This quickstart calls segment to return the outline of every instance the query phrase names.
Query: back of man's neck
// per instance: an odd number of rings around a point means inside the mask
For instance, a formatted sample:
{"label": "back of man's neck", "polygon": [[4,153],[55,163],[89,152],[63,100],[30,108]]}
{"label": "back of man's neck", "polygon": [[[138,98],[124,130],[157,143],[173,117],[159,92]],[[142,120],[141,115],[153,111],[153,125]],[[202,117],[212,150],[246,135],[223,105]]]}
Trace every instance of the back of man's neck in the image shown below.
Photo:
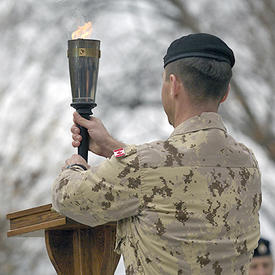
{"label": "back of man's neck", "polygon": [[174,129],[175,128],[182,123],[192,117],[200,115],[204,112],[213,112],[217,113],[217,108],[203,108],[205,109],[195,110],[191,110],[187,112],[187,111],[181,114],[178,114],[175,118],[173,125]]}

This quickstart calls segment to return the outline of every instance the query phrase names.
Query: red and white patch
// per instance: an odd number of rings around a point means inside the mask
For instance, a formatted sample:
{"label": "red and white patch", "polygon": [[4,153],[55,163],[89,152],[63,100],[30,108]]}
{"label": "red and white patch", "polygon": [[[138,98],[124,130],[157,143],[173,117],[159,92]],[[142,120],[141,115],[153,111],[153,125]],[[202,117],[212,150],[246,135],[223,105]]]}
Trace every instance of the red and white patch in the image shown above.
{"label": "red and white patch", "polygon": [[113,150],[114,156],[117,157],[121,157],[125,155],[125,152],[123,148],[118,148],[120,149]]}

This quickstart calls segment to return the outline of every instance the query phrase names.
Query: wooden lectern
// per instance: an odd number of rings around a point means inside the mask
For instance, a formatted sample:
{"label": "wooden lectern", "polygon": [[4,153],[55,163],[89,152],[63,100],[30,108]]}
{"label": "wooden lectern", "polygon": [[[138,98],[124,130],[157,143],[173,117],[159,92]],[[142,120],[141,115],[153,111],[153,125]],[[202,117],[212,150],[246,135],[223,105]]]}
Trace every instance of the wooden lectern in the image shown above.
{"label": "wooden lectern", "polygon": [[51,204],[47,204],[42,206],[8,214],[6,218],[10,220],[10,229],[7,233],[8,237],[17,236],[31,236],[29,237],[45,236],[46,247],[50,259],[58,275],[113,275],[118,264],[120,256],[114,252],[116,229],[116,223],[111,223],[92,228],[88,226],[76,222],[54,211]]}

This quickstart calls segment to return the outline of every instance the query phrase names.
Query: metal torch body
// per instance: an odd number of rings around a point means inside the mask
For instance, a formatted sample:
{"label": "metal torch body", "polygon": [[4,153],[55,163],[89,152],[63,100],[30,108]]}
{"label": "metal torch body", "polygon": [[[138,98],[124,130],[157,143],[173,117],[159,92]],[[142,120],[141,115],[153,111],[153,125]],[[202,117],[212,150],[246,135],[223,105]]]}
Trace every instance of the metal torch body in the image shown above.
{"label": "metal torch body", "polygon": [[[92,115],[92,109],[96,106],[95,99],[97,83],[99,63],[100,53],[100,40],[80,39],[76,39],[74,40],[68,40],[68,51],[69,67],[70,77],[72,96],[72,102],[71,106],[83,117],[87,119]],[[86,128],[79,126],[82,139],[80,146],[78,148],[78,154],[82,156],[87,162],[88,159],[89,135]]]}

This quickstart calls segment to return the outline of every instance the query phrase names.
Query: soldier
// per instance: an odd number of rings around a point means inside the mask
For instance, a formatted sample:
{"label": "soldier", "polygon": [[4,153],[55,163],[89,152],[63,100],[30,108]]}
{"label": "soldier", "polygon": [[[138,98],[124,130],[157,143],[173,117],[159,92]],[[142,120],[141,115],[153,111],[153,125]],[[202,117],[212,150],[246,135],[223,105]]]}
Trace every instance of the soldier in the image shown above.
{"label": "soldier", "polygon": [[268,240],[261,238],[258,243],[258,246],[254,251],[253,257],[249,268],[249,275],[272,275],[273,273],[273,262],[272,255],[270,247],[270,243]]}
{"label": "soldier", "polygon": [[170,124],[175,128],[169,138],[137,146],[124,144],[114,139],[96,117],[86,120],[74,112],[74,124],[71,129],[73,136],[73,147],[79,146],[81,139],[76,123],[87,128],[90,136],[90,151],[107,158],[97,166],[89,166],[80,156],[74,155],[66,161],[62,171],[54,183],[52,193],[53,206],[56,210],[69,217],[92,227],[113,221],[117,221],[116,251],[123,254],[126,274],[164,275],[195,274],[247,274],[249,263],[259,238],[259,218],[258,213],[261,203],[260,173],[257,162],[252,152],[244,145],[236,141],[227,131],[220,116],[217,112],[219,106],[227,97],[230,88],[229,84],[235,59],[232,50],[219,38],[209,34],[200,33],[184,36],[171,43],[164,58],[162,94],[162,103]]}

